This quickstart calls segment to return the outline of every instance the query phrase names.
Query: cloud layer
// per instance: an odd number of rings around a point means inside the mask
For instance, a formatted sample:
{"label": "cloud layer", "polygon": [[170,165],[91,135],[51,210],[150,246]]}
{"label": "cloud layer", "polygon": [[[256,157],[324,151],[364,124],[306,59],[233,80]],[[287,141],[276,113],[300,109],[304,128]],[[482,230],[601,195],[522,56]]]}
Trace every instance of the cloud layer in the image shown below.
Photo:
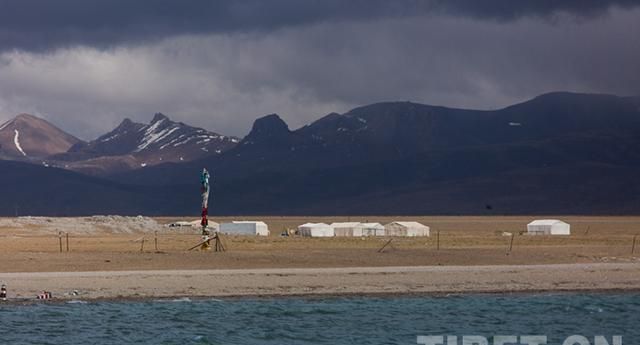
{"label": "cloud layer", "polygon": [[158,0],[151,2],[123,0],[60,0],[52,1],[30,0],[0,0],[0,50],[15,49],[38,51],[78,45],[85,45],[104,48],[122,44],[135,44],[177,35],[269,31],[290,27],[310,25],[325,22],[384,19],[444,14],[448,15],[507,20],[530,16],[548,17],[562,12],[577,16],[595,16],[605,13],[612,7],[631,8],[640,5],[638,0],[525,0],[521,1],[505,0],[401,0],[397,1],[375,0],[218,0],[192,0],[188,1]]}
{"label": "cloud layer", "polygon": [[359,105],[386,100],[405,100],[461,107],[496,108],[550,91],[563,90],[640,95],[640,10],[634,1],[468,1],[458,0],[408,1],[236,1],[155,1],[152,9],[147,2],[117,0],[88,2],[81,0],[38,1],[32,0],[0,1],[0,121],[25,111],[45,117],[76,135],[88,140],[114,127],[124,116],[147,122],[157,110],[183,121],[227,134],[245,135],[255,117],[277,111],[295,128],[333,111],[342,112]]}

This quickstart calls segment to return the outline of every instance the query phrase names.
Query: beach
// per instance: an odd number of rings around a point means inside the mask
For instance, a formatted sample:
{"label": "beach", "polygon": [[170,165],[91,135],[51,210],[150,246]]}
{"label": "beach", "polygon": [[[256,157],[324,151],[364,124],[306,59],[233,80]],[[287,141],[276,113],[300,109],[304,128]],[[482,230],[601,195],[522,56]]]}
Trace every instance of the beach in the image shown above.
{"label": "beach", "polygon": [[455,293],[496,293],[572,291],[635,291],[640,287],[640,263],[628,264],[565,264],[553,265],[475,266],[471,267],[457,266],[372,267],[252,269],[113,271],[1,273],[0,279],[10,285],[13,297],[20,299],[35,296],[43,286],[56,292],[54,297],[70,299],[156,298],[171,297],[293,296],[314,295],[436,294]]}

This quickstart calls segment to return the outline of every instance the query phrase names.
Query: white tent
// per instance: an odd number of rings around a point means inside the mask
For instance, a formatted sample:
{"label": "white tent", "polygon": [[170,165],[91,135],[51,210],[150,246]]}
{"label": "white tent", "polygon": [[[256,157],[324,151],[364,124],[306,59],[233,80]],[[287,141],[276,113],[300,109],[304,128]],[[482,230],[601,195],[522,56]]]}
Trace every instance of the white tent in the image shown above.
{"label": "white tent", "polygon": [[421,236],[430,236],[430,228],[420,223],[411,221],[407,222],[400,222],[396,221],[385,225],[385,230],[386,236],[406,236],[410,237]]}
{"label": "white tent", "polygon": [[385,228],[382,224],[378,223],[362,223],[362,235],[365,236],[385,236],[386,233]]}
{"label": "white tent", "polygon": [[269,232],[267,224],[261,221],[232,221],[234,222],[220,224],[220,232],[225,234],[234,235],[250,235],[265,236],[269,236]]}
{"label": "white tent", "polygon": [[527,233],[534,235],[570,235],[570,225],[562,221],[554,219],[541,219],[539,220],[535,220],[527,225]]}
{"label": "white tent", "polygon": [[337,222],[330,225],[333,228],[335,237],[350,237],[354,236],[358,237],[363,235],[363,228],[362,223],[356,222]]}
{"label": "white tent", "polygon": [[308,237],[333,237],[335,234],[333,229],[330,225],[323,223],[305,223],[305,224],[298,226],[298,232],[301,236]]}

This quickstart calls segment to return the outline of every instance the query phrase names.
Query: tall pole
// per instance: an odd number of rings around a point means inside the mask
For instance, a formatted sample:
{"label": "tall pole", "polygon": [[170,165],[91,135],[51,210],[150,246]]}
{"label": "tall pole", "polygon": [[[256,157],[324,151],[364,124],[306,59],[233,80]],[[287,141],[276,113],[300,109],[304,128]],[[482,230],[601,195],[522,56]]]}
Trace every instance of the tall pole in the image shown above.
{"label": "tall pole", "polygon": [[208,226],[208,201],[210,189],[210,184],[209,182],[210,176],[206,168],[203,168],[200,180],[201,184],[202,208],[201,215],[202,237],[203,241],[201,246],[201,250],[210,250],[210,244],[209,237],[210,233],[207,228]]}

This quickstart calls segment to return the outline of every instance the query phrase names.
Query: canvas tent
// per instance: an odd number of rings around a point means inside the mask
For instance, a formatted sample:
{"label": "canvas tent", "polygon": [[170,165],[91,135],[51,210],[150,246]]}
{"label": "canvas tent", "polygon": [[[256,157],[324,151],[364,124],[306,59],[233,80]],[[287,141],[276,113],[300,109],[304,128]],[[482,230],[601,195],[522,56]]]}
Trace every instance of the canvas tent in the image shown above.
{"label": "canvas tent", "polygon": [[396,221],[385,225],[385,230],[386,236],[405,236],[409,237],[422,236],[430,236],[430,229],[429,227],[417,222],[400,222]]}
{"label": "canvas tent", "polygon": [[333,228],[329,225],[324,223],[305,223],[305,224],[298,226],[298,232],[301,236],[308,237],[334,237],[334,232]]}
{"label": "canvas tent", "polygon": [[247,235],[268,236],[269,232],[267,224],[261,221],[232,221],[234,222],[220,224],[220,232],[225,234],[234,235]]}
{"label": "canvas tent", "polygon": [[363,235],[363,230],[362,223],[356,222],[337,222],[330,225],[333,228],[335,237],[347,237],[358,236],[358,237]]}
{"label": "canvas tent", "polygon": [[362,223],[362,235],[365,236],[385,236],[386,233],[385,228],[382,224],[378,223]]}
{"label": "canvas tent", "polygon": [[534,235],[570,235],[570,225],[560,220],[554,219],[541,219],[539,220],[535,220],[527,225],[527,233]]}

